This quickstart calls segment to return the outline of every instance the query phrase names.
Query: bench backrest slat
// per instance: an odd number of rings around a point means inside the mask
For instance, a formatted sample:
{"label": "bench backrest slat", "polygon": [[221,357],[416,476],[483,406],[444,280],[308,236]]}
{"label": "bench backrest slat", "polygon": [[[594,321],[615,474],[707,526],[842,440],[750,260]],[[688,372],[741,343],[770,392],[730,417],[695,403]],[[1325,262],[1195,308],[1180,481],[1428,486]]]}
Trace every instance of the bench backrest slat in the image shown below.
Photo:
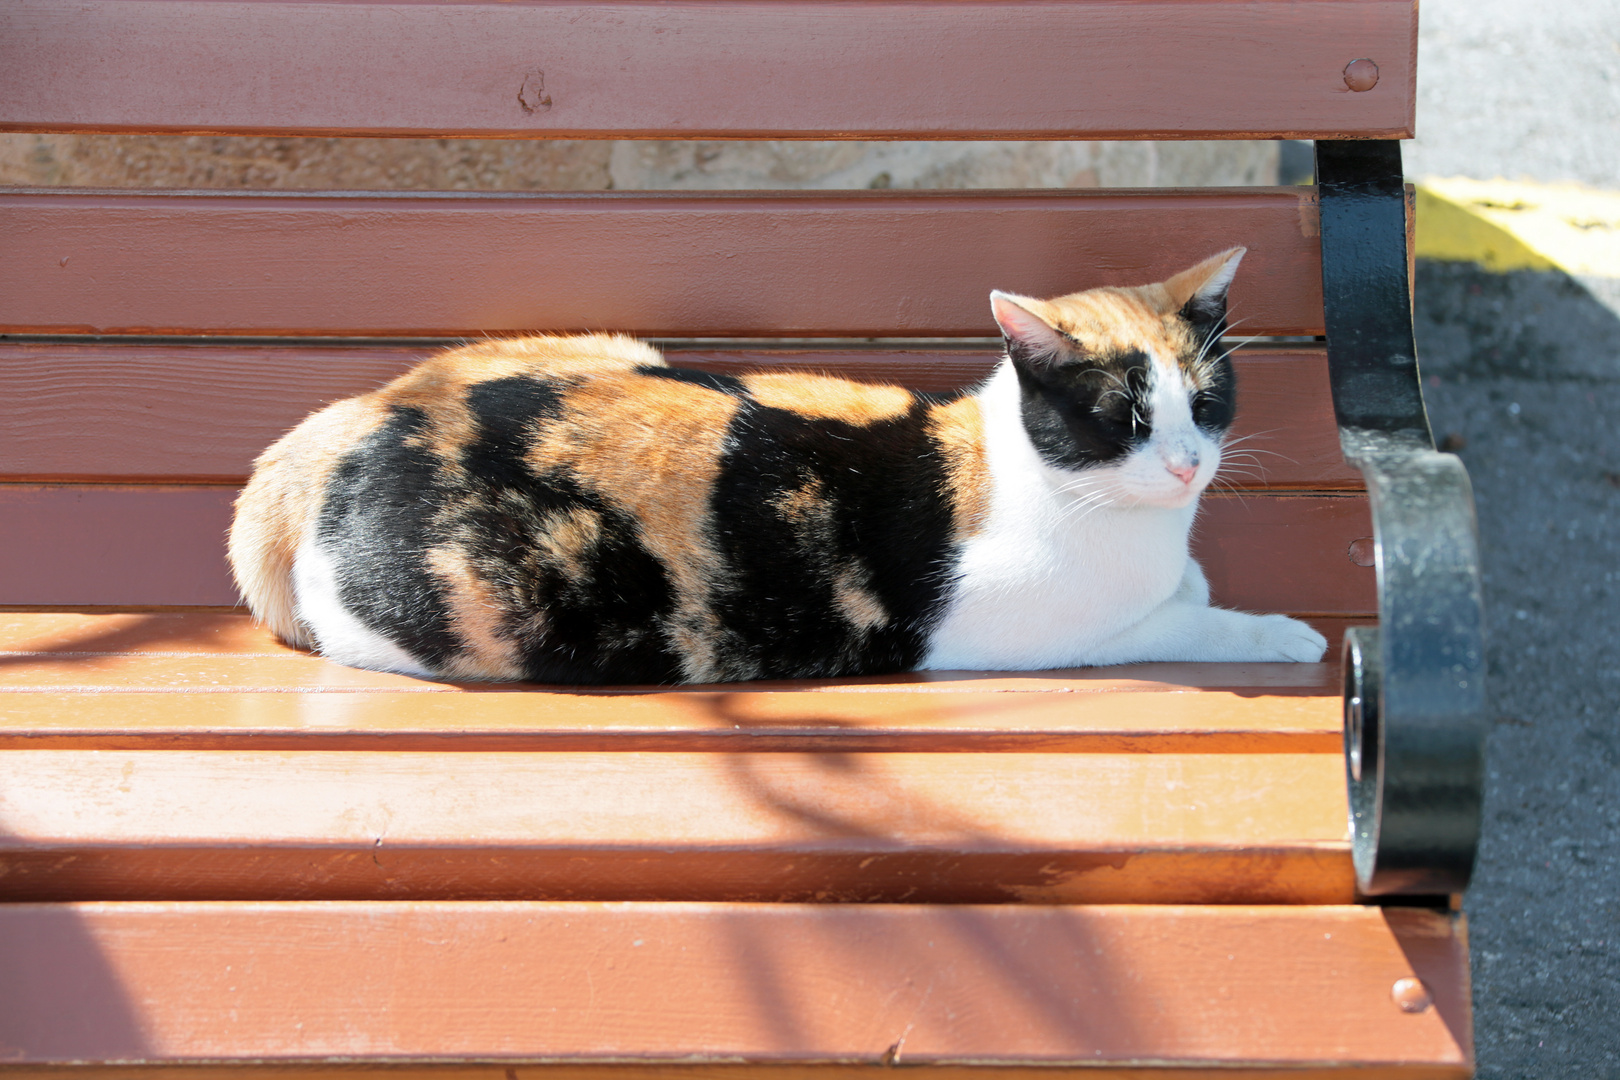
{"label": "bench backrest slat", "polygon": [[376,195],[54,192],[0,193],[0,281],[0,332],[438,336],[608,329],[653,336],[983,336],[997,333],[987,304],[990,287],[1043,297],[1106,284],[1131,285],[1157,280],[1233,244],[1251,248],[1232,292],[1233,323],[1243,335],[1321,333],[1320,250],[1312,188],[1077,192],[484,195]]}
{"label": "bench backrest slat", "polygon": [[[257,454],[305,416],[330,401],[375,389],[433,352],[433,344],[236,343],[187,340],[135,344],[72,340],[0,344],[0,481],[243,483]],[[1360,489],[1361,476],[1344,462],[1334,428],[1324,353],[1318,347],[1241,350],[1235,360],[1242,404],[1232,436],[1257,454],[1222,480],[1238,488]],[[988,375],[999,357],[987,342],[973,348],[770,348],[674,344],[665,350],[672,364],[731,374],[797,369],[944,393],[972,386]]]}
{"label": "bench backrest slat", "polygon": [[[314,4],[285,0],[10,0],[0,20],[5,78],[0,81],[0,130],[506,137],[853,138],[1092,138],[1403,137],[1412,134],[1417,10],[1411,0],[1325,0],[1189,3],[1184,0],[906,0],[902,2],[698,0],[684,2],[406,3],[369,0]],[[1349,92],[1343,69],[1360,57],[1374,60],[1381,76],[1370,91]]]}

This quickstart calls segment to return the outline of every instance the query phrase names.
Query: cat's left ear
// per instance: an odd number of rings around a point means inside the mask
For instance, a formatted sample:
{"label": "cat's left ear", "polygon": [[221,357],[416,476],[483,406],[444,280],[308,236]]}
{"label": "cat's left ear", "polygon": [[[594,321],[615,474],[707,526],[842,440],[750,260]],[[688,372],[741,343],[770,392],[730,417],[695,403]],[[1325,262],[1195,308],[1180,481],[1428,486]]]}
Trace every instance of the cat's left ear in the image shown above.
{"label": "cat's left ear", "polygon": [[1176,311],[1196,326],[1202,328],[1211,328],[1224,321],[1227,311],[1227,292],[1247,248],[1233,247],[1177,274],[1164,283]]}

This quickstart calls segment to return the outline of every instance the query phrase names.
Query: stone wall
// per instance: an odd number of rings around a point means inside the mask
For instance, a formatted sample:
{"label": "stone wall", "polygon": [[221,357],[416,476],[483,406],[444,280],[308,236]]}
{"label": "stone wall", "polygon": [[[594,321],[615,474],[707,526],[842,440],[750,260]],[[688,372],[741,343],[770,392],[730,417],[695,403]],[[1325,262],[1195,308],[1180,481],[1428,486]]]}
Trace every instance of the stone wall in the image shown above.
{"label": "stone wall", "polygon": [[1270,142],[958,142],[604,141],[0,134],[0,185],[135,188],[486,190],[556,190],[1146,187],[1275,184],[1278,146]]}

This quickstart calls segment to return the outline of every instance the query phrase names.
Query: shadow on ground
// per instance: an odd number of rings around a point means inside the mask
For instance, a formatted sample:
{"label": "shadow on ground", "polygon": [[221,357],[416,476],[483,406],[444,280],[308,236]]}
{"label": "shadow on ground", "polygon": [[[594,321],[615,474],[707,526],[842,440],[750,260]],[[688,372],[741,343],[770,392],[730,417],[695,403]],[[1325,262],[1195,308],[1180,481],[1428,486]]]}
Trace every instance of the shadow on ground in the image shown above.
{"label": "shadow on ground", "polygon": [[1558,272],[1488,273],[1469,264],[1419,261],[1416,279],[1418,348],[1435,437],[1462,456],[1473,479],[1482,533],[1493,723],[1488,749],[1484,836],[1469,896],[1480,1078],[1620,1077],[1620,527],[1620,317],[1577,281]]}

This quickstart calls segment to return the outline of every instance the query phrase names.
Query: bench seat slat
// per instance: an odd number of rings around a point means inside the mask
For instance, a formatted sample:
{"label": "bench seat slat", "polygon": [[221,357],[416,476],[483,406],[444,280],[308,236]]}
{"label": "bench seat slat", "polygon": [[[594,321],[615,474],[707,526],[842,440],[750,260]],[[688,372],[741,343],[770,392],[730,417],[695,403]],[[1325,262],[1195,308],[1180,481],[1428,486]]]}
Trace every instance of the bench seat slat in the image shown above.
{"label": "bench seat slat", "polygon": [[502,753],[14,750],[0,753],[0,787],[6,798],[0,896],[7,900],[120,899],[504,899],[998,902],[1345,903],[1355,898],[1341,760],[1337,753],[998,753]]}
{"label": "bench seat slat", "polygon": [[[431,353],[429,346],[377,346],[188,344],[136,345],[60,342],[0,345],[0,428],[9,434],[0,445],[0,479],[244,481],[257,454],[307,414],[329,401],[374,389]],[[1236,356],[1241,408],[1233,436],[1253,457],[1234,462],[1223,481],[1242,487],[1360,488],[1361,476],[1343,461],[1333,416],[1325,354],[1319,350],[1249,350]],[[989,351],[709,349],[670,349],[673,364],[721,372],[760,370],[809,370],[933,391],[951,391],[974,385],[992,370],[997,356]]]}
{"label": "bench seat slat", "polygon": [[[0,112],[9,130],[535,137],[1052,138],[1410,136],[1414,104],[1415,18],[1407,0],[1317,0],[1305,3],[1072,0],[1065,2],[717,2],[389,3],[207,2],[203,0],[88,0],[67,10],[49,0],[9,0],[0,35],[9,42]],[[1369,93],[1347,93],[1343,68],[1361,56],[1376,60],[1381,78]]]}
{"label": "bench seat slat", "polygon": [[1255,189],[992,193],[908,192],[487,194],[441,193],[430,195],[22,191],[0,194],[0,281],[0,332],[323,335],[456,337],[538,330],[611,329],[648,336],[983,336],[995,333],[987,298],[992,288],[1045,297],[1099,285],[1153,282],[1236,243],[1251,249],[1231,293],[1242,334],[1321,334],[1320,248],[1313,188]]}
{"label": "bench seat slat", "polygon": [[1337,673],[1326,669],[1314,693],[1257,687],[1226,690],[1141,689],[1097,679],[1083,692],[1065,692],[1064,679],[1028,678],[1026,683],[1046,682],[1052,690],[921,693],[818,693],[806,690],[728,690],[634,694],[524,693],[435,694],[254,692],[169,694],[127,693],[106,688],[0,694],[0,749],[72,749],[526,751],[974,752],[1117,753],[1336,753],[1341,745],[1342,705],[1329,691]]}
{"label": "bench seat slat", "polygon": [[[1466,940],[1460,921],[1439,912],[1358,907],[951,907],[816,905],[343,903],[87,904],[0,907],[8,975],[0,984],[0,1042],[12,1049],[7,1069],[54,1062],[275,1063],[361,1058],[405,1064],[446,1057],[496,1062],[524,1080],[556,1075],[585,1080],[567,1065],[616,1060],[628,1068],[601,1072],[602,1080],[684,1076],[677,1068],[642,1074],[636,1068],[687,1060],[697,1078],[726,1076],[725,1064],[838,1064],[875,1079],[879,1063],[1082,1064],[1064,1078],[1121,1075],[1106,1067],[1157,1062],[1167,1069],[1269,1064],[1292,1067],[1269,1076],[1298,1077],[1308,1067],[1337,1067],[1356,1077],[1459,1080],[1469,1074]],[[1436,1004],[1422,1013],[1403,1013],[1389,996],[1394,981],[1415,976],[1429,986]],[[808,1072],[738,1071],[738,1077],[807,1080]],[[993,1080],[970,1069],[942,1073],[951,1080]]]}
{"label": "bench seat slat", "polygon": [[[224,560],[224,543],[236,487],[196,485],[144,486],[0,484],[0,604],[137,606],[232,605],[239,600]],[[1347,494],[1217,495],[1205,497],[1194,545],[1218,602],[1249,609],[1328,615],[1370,615],[1376,611],[1373,570],[1351,561],[1351,545],[1373,535],[1365,495]]]}

